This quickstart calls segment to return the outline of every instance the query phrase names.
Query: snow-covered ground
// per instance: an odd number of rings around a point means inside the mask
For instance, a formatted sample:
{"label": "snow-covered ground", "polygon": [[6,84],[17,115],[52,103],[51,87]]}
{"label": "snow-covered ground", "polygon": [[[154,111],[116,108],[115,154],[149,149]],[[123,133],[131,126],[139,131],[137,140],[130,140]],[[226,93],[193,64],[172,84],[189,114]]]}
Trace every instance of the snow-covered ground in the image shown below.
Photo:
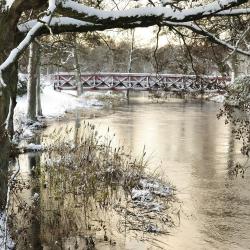
{"label": "snow-covered ground", "polygon": [[[43,115],[46,117],[59,117],[63,115],[66,111],[72,110],[76,108],[96,106],[101,104],[95,99],[85,99],[84,96],[79,97],[75,96],[72,91],[67,93],[55,91],[52,85],[48,84],[46,85],[45,85],[42,91],[41,98],[42,107]],[[25,115],[27,108],[27,95],[23,95],[25,96],[19,97],[17,99],[17,105],[15,109],[15,118],[22,116],[20,115],[25,116]]]}
{"label": "snow-covered ground", "polygon": [[223,95],[217,95],[207,98],[211,101],[219,103],[223,103],[225,99],[225,96]]}
{"label": "snow-covered ground", "polygon": [[[102,103],[95,98],[95,95],[91,98],[86,98],[84,94],[80,97],[76,97],[76,91],[58,92],[53,89],[53,85],[48,82],[45,82],[42,87],[41,101],[42,107],[43,116],[46,118],[55,118],[62,117],[67,111],[72,110],[79,108],[86,108],[94,106],[102,106]],[[32,131],[42,125],[38,122],[33,124],[27,127],[26,111],[27,113],[27,95],[25,95],[17,98],[17,104],[15,110],[14,116],[14,120],[15,130],[21,131],[22,137],[26,138],[34,136]]]}

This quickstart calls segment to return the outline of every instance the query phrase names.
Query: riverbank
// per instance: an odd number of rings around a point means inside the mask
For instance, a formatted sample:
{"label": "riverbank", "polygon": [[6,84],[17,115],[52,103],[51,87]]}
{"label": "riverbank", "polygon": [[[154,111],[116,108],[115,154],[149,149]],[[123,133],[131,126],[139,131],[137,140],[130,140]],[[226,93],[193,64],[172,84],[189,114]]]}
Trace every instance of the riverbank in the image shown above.
{"label": "riverbank", "polygon": [[103,103],[98,100],[94,95],[91,99],[84,96],[77,97],[75,92],[70,91],[67,93],[55,91],[53,88],[53,85],[48,82],[44,82],[42,85],[41,102],[43,116],[39,117],[37,121],[35,122],[27,120],[26,114],[27,110],[27,95],[22,96],[17,98],[17,103],[14,114],[14,125],[16,133],[18,139],[25,139],[30,138],[35,135],[33,132],[46,126],[46,121],[57,120],[61,118],[67,113],[73,110],[78,109],[95,107],[96,108],[103,106]]}

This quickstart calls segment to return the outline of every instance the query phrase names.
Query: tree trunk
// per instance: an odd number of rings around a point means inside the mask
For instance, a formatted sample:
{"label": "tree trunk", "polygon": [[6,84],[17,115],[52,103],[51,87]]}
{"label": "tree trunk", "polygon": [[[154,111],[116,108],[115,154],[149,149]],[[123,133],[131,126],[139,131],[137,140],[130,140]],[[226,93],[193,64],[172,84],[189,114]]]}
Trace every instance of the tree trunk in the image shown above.
{"label": "tree trunk", "polygon": [[43,116],[42,112],[41,97],[41,86],[40,88],[41,81],[40,76],[41,72],[40,68],[41,70],[41,50],[40,45],[37,52],[38,65],[37,63],[37,80],[36,93],[37,97],[36,110],[36,115],[39,116]]}
{"label": "tree trunk", "polygon": [[133,30],[135,29],[131,30],[131,41],[129,53],[128,68],[128,73],[131,73],[132,69],[133,54],[134,50],[135,34],[135,30]]}
{"label": "tree trunk", "polygon": [[27,114],[27,119],[32,121],[36,121],[37,119],[37,108],[36,110],[37,104],[37,88],[38,74],[37,69],[38,71],[39,56],[37,56],[39,50],[39,46],[36,42],[32,42],[30,45],[29,50],[29,54],[28,73],[28,77],[27,96],[28,103]]}
{"label": "tree trunk", "polygon": [[[135,29],[131,30],[131,41],[129,53],[128,66],[128,73],[131,73],[132,69],[133,54],[134,50],[135,34],[135,30],[133,30]],[[129,96],[130,92],[129,94],[130,90],[128,88],[126,92],[126,97],[128,101],[129,104]]]}
{"label": "tree trunk", "polygon": [[82,93],[81,75],[81,71],[80,68],[78,55],[77,50],[77,45],[76,38],[75,36],[74,46],[73,51],[74,49],[74,58],[75,66],[74,64],[75,68],[75,75],[77,90],[77,94],[79,97]]}
{"label": "tree trunk", "polygon": [[[7,86],[4,88],[0,88],[0,180],[0,209],[3,209],[5,207],[7,191],[8,179],[8,169],[10,146],[10,137],[12,137],[14,129],[13,126],[13,118],[14,110],[16,103],[16,94],[18,79],[18,64],[14,63],[7,68],[2,72],[2,76],[4,81]],[[19,18],[20,13],[12,14],[5,12],[0,12],[0,64],[2,64],[10,53],[12,49],[16,47],[19,39],[18,36],[19,36],[16,25]]]}
{"label": "tree trunk", "polygon": [[[11,138],[13,131],[13,116],[14,110],[16,103],[17,73],[17,63],[11,65],[6,69],[2,73],[4,81],[7,87],[0,89],[0,170],[7,166],[8,161],[8,157],[9,139],[7,128],[9,129],[9,134]],[[18,40],[18,32],[16,28],[16,22],[19,17],[14,17],[5,12],[1,12],[0,15],[0,64],[4,62],[7,57],[12,49],[16,47]],[[12,105],[9,108],[10,100]]]}
{"label": "tree trunk", "polygon": [[7,189],[8,179],[8,171],[9,151],[9,146],[7,132],[6,130],[0,130],[0,212],[4,209],[6,202]]}
{"label": "tree trunk", "polygon": [[8,115],[6,121],[6,127],[10,138],[12,138],[14,134],[14,124],[13,122],[14,110],[16,106],[16,96],[17,92],[18,74],[18,65],[16,62],[15,65],[13,65],[12,69],[9,74],[10,74],[10,76],[12,83],[13,84],[9,85],[10,89],[10,99],[9,110]]}
{"label": "tree trunk", "polygon": [[231,58],[231,59],[228,63],[229,66],[231,70],[231,84],[233,84],[236,78],[243,74],[240,59],[240,55],[236,53],[234,53]]}

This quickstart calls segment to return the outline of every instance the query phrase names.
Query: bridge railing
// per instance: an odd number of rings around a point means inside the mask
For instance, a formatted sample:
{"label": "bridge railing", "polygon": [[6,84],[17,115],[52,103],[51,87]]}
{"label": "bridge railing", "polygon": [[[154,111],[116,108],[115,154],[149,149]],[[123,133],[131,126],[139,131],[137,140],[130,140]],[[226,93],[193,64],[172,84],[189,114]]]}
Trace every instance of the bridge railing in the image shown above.
{"label": "bridge railing", "polygon": [[[130,89],[143,91],[142,90],[162,89],[174,91],[181,91],[185,90],[190,91],[195,91],[204,89],[213,90],[213,89],[224,88],[228,83],[229,85],[231,79],[229,77],[215,76],[200,76],[192,75],[170,74],[160,74],[138,73],[82,73],[81,76],[81,84],[83,89],[88,90],[125,90]],[[53,79],[55,88],[62,89],[76,89],[77,84],[75,74],[73,73],[61,73],[53,75]]]}

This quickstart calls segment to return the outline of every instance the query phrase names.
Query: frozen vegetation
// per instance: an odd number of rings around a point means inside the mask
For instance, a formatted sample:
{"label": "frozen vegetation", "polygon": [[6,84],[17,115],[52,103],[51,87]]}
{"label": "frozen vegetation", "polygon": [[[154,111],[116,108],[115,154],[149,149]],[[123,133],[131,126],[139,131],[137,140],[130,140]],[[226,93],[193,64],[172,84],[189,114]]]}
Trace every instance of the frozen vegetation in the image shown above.
{"label": "frozen vegetation", "polygon": [[[32,183],[18,183],[15,190],[25,190],[38,182],[38,186],[44,187],[33,193],[27,202],[21,192],[16,194],[21,205],[26,202],[25,209],[11,216],[9,222],[15,225],[15,230],[23,233],[19,234],[12,232],[15,242],[22,242],[28,236],[23,228],[28,226],[22,221],[28,221],[39,213],[39,217],[45,225],[40,234],[47,236],[47,243],[53,246],[57,236],[49,232],[57,232],[58,225],[66,235],[79,235],[79,229],[81,234],[88,235],[93,243],[113,237],[116,242],[116,236],[126,230],[129,237],[135,237],[133,232],[155,236],[155,234],[166,234],[174,224],[174,215],[171,209],[176,200],[174,187],[167,182],[156,177],[151,176],[145,171],[146,166],[144,155],[140,158],[135,159],[121,147],[112,147],[112,134],[108,133],[105,137],[100,136],[93,125],[83,121],[79,128],[68,127],[62,134],[60,127],[49,134],[50,140],[45,140],[46,151],[43,152],[40,170],[36,172],[36,168],[32,167],[32,174],[40,177],[32,179]],[[29,148],[36,149],[41,146],[29,144]],[[36,208],[36,203],[43,207]],[[49,206],[50,210],[42,209]],[[80,228],[73,226],[81,224]],[[87,218],[83,215],[87,213]],[[30,211],[29,206],[33,207]],[[51,225],[50,220],[54,221]]]}

